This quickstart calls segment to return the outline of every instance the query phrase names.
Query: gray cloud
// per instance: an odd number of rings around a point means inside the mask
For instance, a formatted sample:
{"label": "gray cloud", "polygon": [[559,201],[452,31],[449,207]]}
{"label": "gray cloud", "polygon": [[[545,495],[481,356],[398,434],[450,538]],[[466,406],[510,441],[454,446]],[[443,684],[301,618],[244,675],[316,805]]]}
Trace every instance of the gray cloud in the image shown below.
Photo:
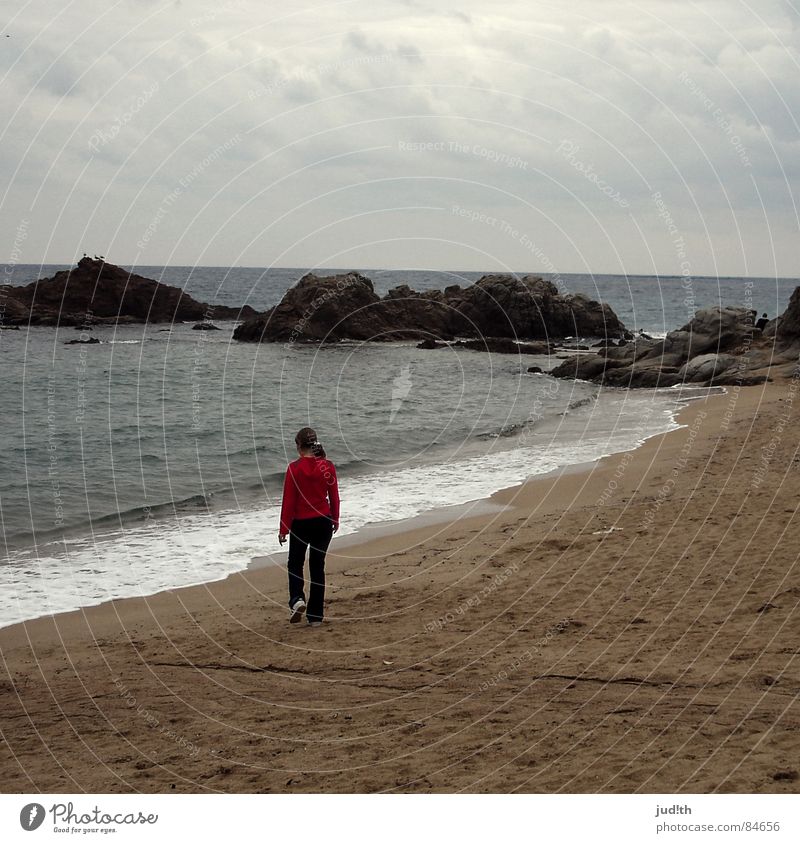
{"label": "gray cloud", "polygon": [[[753,9],[721,1],[687,5],[656,1],[637,4],[580,1],[560,9],[531,7],[521,0],[497,6],[463,1],[457,13],[421,3],[351,2],[287,7],[244,0],[214,4],[130,2],[102,14],[31,5],[0,56],[6,122],[0,145],[3,231],[13,232],[22,216],[31,220],[23,261],[69,261],[84,250],[101,252],[117,262],[377,266],[543,270],[542,259],[525,247],[520,232],[537,243],[559,271],[677,272],[680,262],[651,195],[658,190],[685,234],[695,274],[796,274],[798,139],[800,35],[796,5],[770,0]],[[455,204],[502,222],[477,222],[453,212]]]}

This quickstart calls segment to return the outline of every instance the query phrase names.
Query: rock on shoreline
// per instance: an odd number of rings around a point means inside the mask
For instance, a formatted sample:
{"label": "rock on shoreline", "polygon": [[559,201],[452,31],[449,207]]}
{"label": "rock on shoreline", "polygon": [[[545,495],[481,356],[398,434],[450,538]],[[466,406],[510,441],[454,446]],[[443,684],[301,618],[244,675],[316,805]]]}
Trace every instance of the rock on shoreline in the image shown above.
{"label": "rock on shoreline", "polygon": [[325,277],[308,274],[286,293],[280,303],[265,313],[238,326],[233,339],[249,342],[335,342],[341,340],[381,341],[403,339],[450,340],[457,336],[548,340],[574,336],[615,338],[630,336],[611,308],[582,295],[561,295],[554,284],[537,276],[487,275],[465,289],[455,284],[442,290],[416,291],[404,284],[394,288],[381,298],[376,294],[371,280],[357,272]]}
{"label": "rock on shoreline", "polygon": [[553,377],[586,380],[605,385],[621,387],[668,387],[685,383],[696,385],[754,385],[770,380],[773,374],[791,376],[797,369],[800,350],[800,287],[793,294],[786,312],[775,321],[775,329],[762,332],[754,327],[753,311],[740,307],[716,307],[699,310],[690,322],[658,341],[640,338],[621,347],[602,347],[593,355],[572,356],[549,372]]}
{"label": "rock on shoreline", "polygon": [[182,321],[205,321],[209,319],[251,319],[259,314],[249,306],[241,308],[207,304],[196,300],[179,288],[137,275],[105,261],[84,257],[75,268],[59,272],[51,278],[39,280],[19,287],[5,285],[0,288],[6,307],[0,317],[4,325],[81,326],[96,324],[155,323]]}

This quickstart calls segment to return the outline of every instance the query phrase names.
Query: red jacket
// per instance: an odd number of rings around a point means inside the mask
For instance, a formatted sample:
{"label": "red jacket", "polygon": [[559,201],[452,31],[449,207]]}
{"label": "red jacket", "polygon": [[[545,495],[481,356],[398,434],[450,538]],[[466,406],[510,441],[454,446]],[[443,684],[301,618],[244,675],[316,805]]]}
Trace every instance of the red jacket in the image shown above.
{"label": "red jacket", "polygon": [[340,503],[337,478],[334,464],[325,458],[308,456],[300,458],[289,464],[285,477],[280,525],[280,534],[285,535],[290,532],[292,521],[296,518],[302,519],[328,515],[338,528]]}

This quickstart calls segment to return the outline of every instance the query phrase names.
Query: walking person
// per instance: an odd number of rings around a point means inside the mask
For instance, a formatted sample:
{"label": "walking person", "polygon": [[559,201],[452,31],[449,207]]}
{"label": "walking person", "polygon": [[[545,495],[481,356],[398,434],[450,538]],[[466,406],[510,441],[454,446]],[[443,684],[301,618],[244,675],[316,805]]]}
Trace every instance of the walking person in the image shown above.
{"label": "walking person", "polygon": [[[334,465],[327,458],[314,430],[308,427],[299,430],[295,438],[299,458],[288,465],[285,478],[278,540],[283,545],[289,535],[288,567],[290,623],[299,623],[305,613],[310,626],[317,627],[322,623],[324,611],[325,579],[325,557],[332,535],[338,530],[340,503],[337,478]],[[305,597],[304,568],[307,548],[309,557],[309,594],[307,604]]]}

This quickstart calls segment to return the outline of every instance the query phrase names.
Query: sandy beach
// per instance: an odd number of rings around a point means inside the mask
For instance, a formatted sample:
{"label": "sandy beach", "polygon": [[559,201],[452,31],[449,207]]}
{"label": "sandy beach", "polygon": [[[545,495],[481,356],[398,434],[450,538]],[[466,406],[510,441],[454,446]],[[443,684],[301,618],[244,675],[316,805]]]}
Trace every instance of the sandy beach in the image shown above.
{"label": "sandy beach", "polygon": [[763,387],[729,388],[726,394],[692,402],[679,416],[683,427],[583,469],[539,478],[493,495],[494,507],[444,523],[420,521],[356,544],[335,541],[329,559],[327,623],[319,630],[287,624],[285,571],[262,565],[215,583],[115,602],[1,629],[0,774],[5,792],[800,792],[800,590],[796,535],[800,477],[797,380],[777,380]]}

